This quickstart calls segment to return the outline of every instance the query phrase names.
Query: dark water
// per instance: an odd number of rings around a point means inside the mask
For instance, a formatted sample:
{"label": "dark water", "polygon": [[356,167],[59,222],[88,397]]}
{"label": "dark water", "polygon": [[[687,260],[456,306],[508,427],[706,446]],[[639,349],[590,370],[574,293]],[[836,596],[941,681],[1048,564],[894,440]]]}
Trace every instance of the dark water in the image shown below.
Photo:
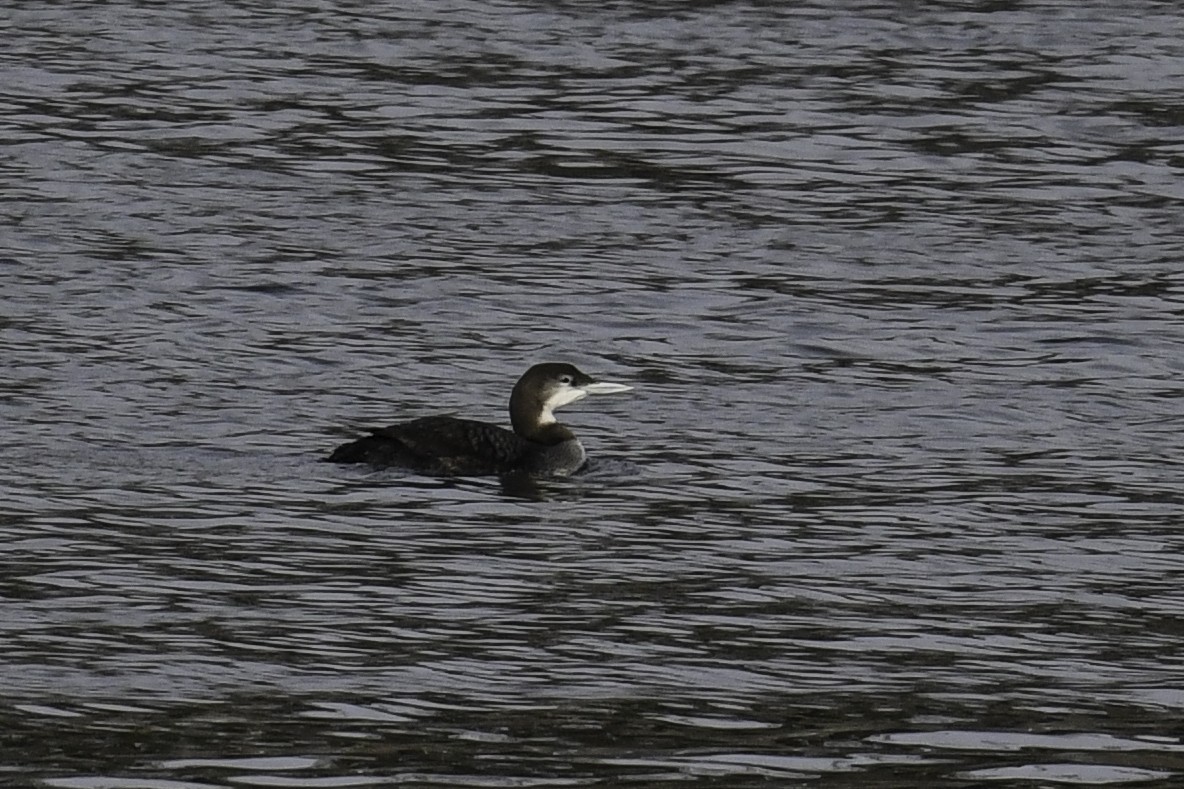
{"label": "dark water", "polygon": [[[826,3],[16,4],[0,12],[0,414],[0,783],[88,789],[274,786],[1179,786],[1184,780],[1184,381],[1184,19],[1174,3]],[[589,474],[522,492],[488,480],[441,481],[318,464],[317,457],[366,425],[444,410],[501,422],[508,388],[526,365],[563,359],[638,390],[565,410],[594,458]]]}

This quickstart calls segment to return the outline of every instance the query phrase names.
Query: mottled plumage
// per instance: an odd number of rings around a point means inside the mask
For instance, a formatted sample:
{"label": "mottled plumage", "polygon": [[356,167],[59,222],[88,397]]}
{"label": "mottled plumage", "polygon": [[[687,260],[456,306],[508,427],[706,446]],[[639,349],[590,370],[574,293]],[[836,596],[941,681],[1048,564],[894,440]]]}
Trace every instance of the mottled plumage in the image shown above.
{"label": "mottled plumage", "polygon": [[445,416],[428,416],[405,423],[371,430],[371,435],[338,447],[327,459],[332,462],[347,463],[366,463],[377,466],[398,466],[433,475],[487,475],[522,469],[526,459],[538,446],[506,429],[481,422]]}

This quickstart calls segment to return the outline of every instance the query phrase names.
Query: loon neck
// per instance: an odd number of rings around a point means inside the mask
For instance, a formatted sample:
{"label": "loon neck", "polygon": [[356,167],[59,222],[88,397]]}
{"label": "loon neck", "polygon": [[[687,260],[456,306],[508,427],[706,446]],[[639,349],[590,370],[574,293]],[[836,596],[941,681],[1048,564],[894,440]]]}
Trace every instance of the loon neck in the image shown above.
{"label": "loon neck", "polygon": [[551,410],[543,400],[541,393],[530,388],[520,385],[515,387],[510,400],[510,416],[514,432],[523,438],[536,443],[551,445],[575,439],[574,433],[556,420]]}
{"label": "loon neck", "polygon": [[519,416],[512,412],[511,416],[514,432],[523,438],[533,442],[549,446],[576,439],[575,434],[568,428],[552,418],[548,421],[541,418],[541,414],[532,418]]}

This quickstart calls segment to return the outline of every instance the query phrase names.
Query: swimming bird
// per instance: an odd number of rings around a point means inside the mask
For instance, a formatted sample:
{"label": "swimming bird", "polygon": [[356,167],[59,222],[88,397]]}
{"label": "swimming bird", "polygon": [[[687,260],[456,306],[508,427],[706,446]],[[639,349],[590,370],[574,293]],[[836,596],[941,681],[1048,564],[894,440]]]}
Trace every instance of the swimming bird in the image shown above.
{"label": "swimming bird", "polygon": [[513,387],[509,407],[513,432],[492,424],[447,416],[430,416],[370,431],[369,435],[337,447],[326,460],[339,463],[366,463],[376,466],[400,466],[433,476],[466,476],[523,473],[533,476],[569,476],[586,463],[586,451],[573,432],[555,419],[554,410],[590,395],[631,391],[628,385],[596,381],[569,363],[543,363],[532,366]]}

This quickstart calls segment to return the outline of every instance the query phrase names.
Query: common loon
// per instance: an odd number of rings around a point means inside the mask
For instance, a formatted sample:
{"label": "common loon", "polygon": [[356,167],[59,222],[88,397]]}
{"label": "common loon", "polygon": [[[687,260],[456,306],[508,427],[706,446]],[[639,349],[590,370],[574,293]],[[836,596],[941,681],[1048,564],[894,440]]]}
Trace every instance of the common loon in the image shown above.
{"label": "common loon", "polygon": [[430,475],[453,476],[474,476],[520,472],[533,476],[568,476],[583,466],[586,460],[585,449],[571,430],[556,420],[552,411],[592,394],[616,393],[631,390],[630,386],[596,381],[572,365],[561,363],[544,363],[532,366],[514,386],[509,405],[513,432],[491,424],[448,416],[430,416],[370,431],[370,435],[340,446],[331,453],[327,461],[342,463],[367,463],[377,466],[399,466]]}

